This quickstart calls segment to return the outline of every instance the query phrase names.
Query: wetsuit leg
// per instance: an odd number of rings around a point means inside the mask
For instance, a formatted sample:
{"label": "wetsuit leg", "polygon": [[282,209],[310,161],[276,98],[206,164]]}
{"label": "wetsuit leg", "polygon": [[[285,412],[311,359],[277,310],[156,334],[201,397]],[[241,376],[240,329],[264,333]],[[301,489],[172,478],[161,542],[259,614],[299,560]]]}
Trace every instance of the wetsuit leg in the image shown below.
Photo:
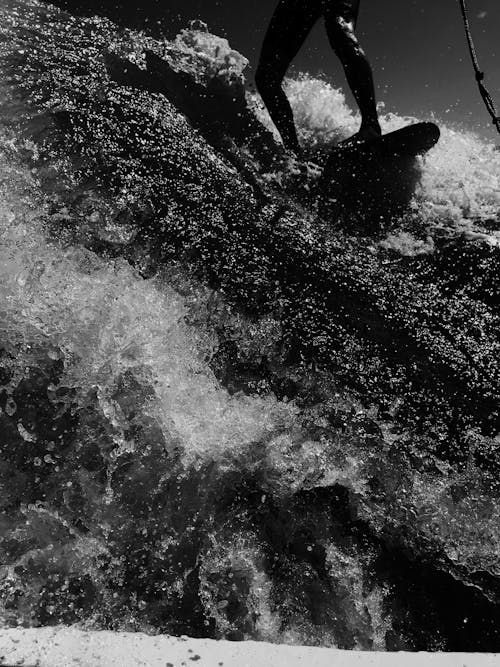
{"label": "wetsuit leg", "polygon": [[326,29],[331,46],[341,61],[349,85],[359,107],[362,118],[360,135],[370,137],[381,133],[378,117],[372,71],[370,64],[355,35],[355,29],[358,16],[360,0],[324,0]]}
{"label": "wetsuit leg", "polygon": [[323,10],[322,0],[281,0],[273,16],[264,41],[255,79],[258,90],[283,140],[284,145],[289,149],[299,154],[300,150],[295,127],[292,109],[282,87],[282,81],[292,61],[297,54],[315,23],[321,17]]}

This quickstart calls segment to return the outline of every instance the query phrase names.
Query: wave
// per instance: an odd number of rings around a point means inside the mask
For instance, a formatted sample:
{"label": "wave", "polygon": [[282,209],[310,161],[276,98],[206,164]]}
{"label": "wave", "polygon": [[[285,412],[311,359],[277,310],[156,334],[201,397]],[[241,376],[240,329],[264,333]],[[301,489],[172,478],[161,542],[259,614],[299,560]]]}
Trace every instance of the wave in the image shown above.
{"label": "wave", "polygon": [[[89,627],[369,649],[437,649],[496,650],[498,602],[498,314],[496,301],[499,153],[475,136],[444,127],[442,142],[420,166],[421,182],[410,211],[371,233],[318,218],[297,192],[296,176],[283,167],[273,173],[263,153],[273,144],[263,111],[243,87],[244,58],[198,24],[170,43],[118,28],[104,19],[77,19],[33,0],[10,0],[3,6],[0,45],[2,84],[0,175],[2,357],[0,605],[3,624],[34,626],[77,623]],[[318,162],[332,143],[352,132],[356,122],[341,93],[320,80],[305,76],[288,83],[302,139]],[[170,93],[176,104],[157,91],[114,82],[109,75],[109,54],[143,68],[145,51],[154,51],[186,85]],[[211,100],[226,100],[222,131],[213,127]],[[249,171],[272,197],[264,206],[257,199]],[[386,114],[383,127],[393,129],[409,120]],[[463,633],[464,608],[470,633]]]}

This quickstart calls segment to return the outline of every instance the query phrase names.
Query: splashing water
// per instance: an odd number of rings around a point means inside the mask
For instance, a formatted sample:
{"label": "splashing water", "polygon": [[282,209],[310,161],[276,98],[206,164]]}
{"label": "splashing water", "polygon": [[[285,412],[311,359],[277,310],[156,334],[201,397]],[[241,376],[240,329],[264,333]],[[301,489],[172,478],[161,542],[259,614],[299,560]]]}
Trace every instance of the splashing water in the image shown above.
{"label": "splashing water", "polygon": [[[467,238],[485,240],[493,245],[498,245],[499,239],[497,227],[500,207],[500,153],[493,143],[487,143],[471,132],[458,131],[439,122],[441,129],[441,141],[423,160],[421,182],[415,204],[418,215],[418,225],[420,232],[431,238],[435,236],[465,234]],[[359,127],[360,118],[347,107],[344,94],[319,78],[303,75],[297,79],[288,81],[286,89],[292,104],[301,142],[309,150],[328,147],[354,134]],[[393,113],[384,113],[381,108],[380,122],[384,133],[390,132],[422,119],[399,116]],[[397,250],[402,247],[396,239],[400,237],[404,244],[406,231],[402,230],[391,235],[393,248]],[[414,239],[417,254],[422,243]],[[266,123],[271,123],[265,113],[261,114]],[[402,254],[410,254],[407,246]],[[428,250],[432,251],[432,243],[428,245]]]}
{"label": "splashing water", "polygon": [[[477,401],[495,400],[496,319],[481,291],[477,301],[459,301],[441,327],[453,335],[433,347],[424,345],[438,337],[432,321],[414,317],[420,307],[439,319],[445,306],[430,299],[420,273],[398,299],[409,329],[421,327],[418,344],[441,371],[430,399],[407,370],[419,357],[393,361],[377,332],[400,314],[390,296],[409,276],[381,272],[377,257],[417,258],[437,255],[442,237],[496,245],[500,183],[500,154],[477,138],[445,127],[440,145],[423,161],[421,182],[412,212],[395,222],[385,238],[359,242],[354,233],[319,240],[306,212],[272,224],[261,217],[239,173],[160,95],[115,87],[106,79],[101,56],[108,48],[141,65],[143,49],[152,49],[202,85],[215,77],[228,84],[241,76],[246,60],[199,25],[169,44],[134,33],[121,34],[107,21],[73,19],[32,0],[12,0],[3,11],[2,55],[22,50],[40,34],[50,59],[51,97],[44,98],[42,84],[29,100],[23,92],[14,111],[11,88],[5,88],[0,154],[0,307],[1,318],[0,619],[7,625],[83,624],[90,627],[280,641],[366,649],[443,648],[491,649],[498,645],[499,532],[498,435],[475,415],[453,413],[462,449],[451,439],[444,398],[448,378],[484,356],[487,381],[474,365],[463,385],[486,388]],[[303,76],[287,83],[302,141],[318,152],[355,131],[358,118],[347,108],[343,95],[321,80]],[[356,292],[374,293],[390,316],[348,327],[348,319],[321,321],[332,295],[358,277],[350,268],[373,282],[355,282]],[[302,285],[286,263],[293,250],[291,265],[333,272],[339,284]],[[296,352],[286,336],[294,326],[299,338],[313,335],[317,350],[327,349],[328,362]],[[429,410],[422,428],[397,413],[412,391]],[[484,327],[472,355],[462,312]],[[29,89],[30,73],[45,72],[44,52],[26,50],[32,59],[23,81]],[[84,116],[54,129],[57,112],[80,109]],[[463,638],[463,616],[453,601],[459,595],[470,616],[471,638]],[[412,120],[387,114],[381,120],[386,131]],[[319,244],[340,261],[336,264],[315,253]],[[327,345],[332,330],[342,341],[332,353]],[[138,212],[154,211],[143,232]],[[179,234],[179,245],[159,237],[167,225],[172,238]],[[155,246],[165,246],[165,256],[156,259]],[[196,272],[196,257],[210,269]],[[30,118],[29,132],[16,118]],[[348,311],[347,298],[333,311]],[[17,25],[32,27],[27,38]]]}
{"label": "splashing water", "polygon": [[[35,623],[68,620],[94,606],[96,592],[82,591],[81,581],[97,578],[104,590],[100,605],[110,596],[108,575],[104,578],[99,560],[111,558],[109,543],[119,528],[109,514],[118,511],[119,524],[138,520],[124,513],[123,488],[116,489],[117,470],[151,450],[158,456],[158,445],[180,456],[180,461],[151,461],[158,468],[159,484],[172,482],[172,471],[188,480],[193,471],[219,460],[219,476],[226,468],[233,476],[240,465],[262,467],[261,459],[272,454],[274,461],[267,470],[269,492],[275,493],[284,485],[281,459],[287,450],[293,458],[293,429],[297,427],[297,408],[270,397],[230,396],[217,382],[205,360],[213,354],[214,340],[203,339],[182,321],[187,311],[182,297],[166,285],[140,278],[125,261],[109,262],[80,247],[61,247],[48,241],[43,231],[48,217],[40,195],[26,170],[8,155],[4,145],[0,165],[2,192],[1,228],[2,306],[2,339],[9,342],[3,359],[5,410],[28,449],[24,472],[33,467],[36,490],[28,489],[21,479],[3,489],[2,505],[7,508],[13,490],[26,503],[5,534],[4,555],[12,554],[8,543],[24,544],[29,538],[30,550],[3,570],[3,594],[15,598],[22,589],[25,602],[12,617],[7,604],[3,611],[4,622],[34,618],[30,602],[39,595],[47,599]],[[258,547],[250,548],[254,535],[250,533],[247,557],[241,544],[230,545],[234,537],[214,537],[200,564],[201,599],[221,635],[245,634],[274,640],[281,636],[279,616],[271,607],[271,583],[262,564],[264,557]],[[83,422],[72,435],[67,429],[48,442],[37,414],[16,404],[38,369],[57,364],[57,380],[44,387],[54,425],[69,411]],[[70,527],[64,517],[76,501],[70,497],[78,485],[92,513],[76,511],[85,526],[83,533]],[[102,438],[94,444],[102,451],[101,485],[93,476],[84,455],[92,437]],[[291,642],[312,641],[314,626],[289,629],[283,638]],[[164,533],[156,517],[143,516],[136,528],[144,541],[151,530]],[[226,610],[233,596],[246,598],[246,611],[233,620]],[[59,584],[52,600],[45,573],[47,567]],[[98,414],[99,428],[82,420],[81,411]],[[56,510],[58,492],[50,487],[62,485],[65,509]],[[79,451],[79,466],[68,459],[68,449]],[[131,627],[114,611],[116,627]],[[297,490],[303,484],[296,473],[289,480]],[[231,593],[236,575],[244,590]],[[133,599],[138,612],[145,610],[146,602]],[[179,540],[161,535],[162,548],[168,551],[168,540]],[[144,484],[154,483],[146,467]],[[336,645],[326,633],[320,641]],[[128,478],[140,485],[136,471]],[[99,626],[100,619],[94,610],[91,616]],[[186,529],[196,531],[196,521]],[[149,627],[143,619],[137,627]],[[179,581],[172,588],[187,586]],[[230,578],[224,591],[224,576]],[[355,624],[351,632],[361,633]]]}

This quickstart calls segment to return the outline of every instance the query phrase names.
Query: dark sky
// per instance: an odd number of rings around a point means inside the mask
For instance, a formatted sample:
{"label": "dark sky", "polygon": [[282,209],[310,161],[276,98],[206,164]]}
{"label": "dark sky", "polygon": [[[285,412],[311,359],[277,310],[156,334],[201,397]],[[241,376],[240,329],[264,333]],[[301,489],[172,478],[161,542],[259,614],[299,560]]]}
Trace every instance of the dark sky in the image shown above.
{"label": "dark sky", "polygon": [[[496,141],[498,136],[483,107],[475,83],[467,50],[458,0],[361,0],[358,35],[373,65],[379,100],[384,101],[387,110],[427,118],[434,112],[437,117],[465,125]],[[233,47],[245,54],[255,66],[264,32],[278,0],[143,0],[55,0],[59,3],[76,3],[112,15],[114,7],[120,19],[131,25],[143,22],[147,14],[153,23],[157,20],[170,27],[181,25],[194,16],[205,19],[212,31],[227,36]],[[468,0],[473,31],[481,64],[487,75],[486,81],[500,106],[500,0]],[[334,85],[345,85],[342,71],[327,42],[323,27],[319,22],[295,62],[295,69],[325,73]],[[178,18],[172,23],[171,16]]]}

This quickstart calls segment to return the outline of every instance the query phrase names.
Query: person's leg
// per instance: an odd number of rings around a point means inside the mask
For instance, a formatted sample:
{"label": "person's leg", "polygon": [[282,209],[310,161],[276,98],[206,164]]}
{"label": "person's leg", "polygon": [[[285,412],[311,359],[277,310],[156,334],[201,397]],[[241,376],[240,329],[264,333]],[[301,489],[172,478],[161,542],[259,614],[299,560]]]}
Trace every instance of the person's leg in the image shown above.
{"label": "person's leg", "polygon": [[358,16],[360,0],[324,0],[325,6],[325,21],[327,32],[332,48],[340,59],[349,85],[361,112],[362,121],[359,135],[368,138],[381,135],[381,131],[378,119],[372,71],[370,64],[355,35],[355,29]]}
{"label": "person's leg", "polygon": [[292,150],[298,155],[300,151],[292,110],[289,102],[282,88],[282,82],[288,68],[300,49],[310,31],[321,15],[322,11],[321,0],[280,0],[265,37],[255,78],[257,88],[281,137],[286,148]]}

